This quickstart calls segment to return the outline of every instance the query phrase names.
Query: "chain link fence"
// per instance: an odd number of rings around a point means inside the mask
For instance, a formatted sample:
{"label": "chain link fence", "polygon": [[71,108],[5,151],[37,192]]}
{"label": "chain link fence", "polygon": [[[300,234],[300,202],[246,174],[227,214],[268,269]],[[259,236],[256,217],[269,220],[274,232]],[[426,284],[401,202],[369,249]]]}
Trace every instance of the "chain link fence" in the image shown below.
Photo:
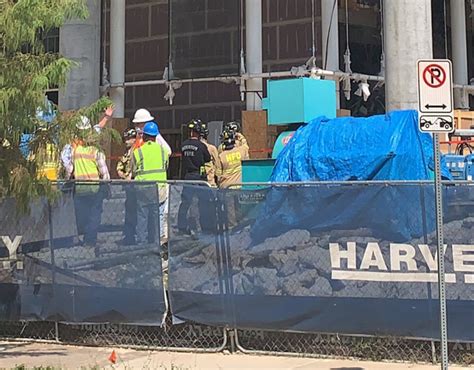
{"label": "chain link fence", "polygon": [[227,332],[222,328],[212,327],[189,323],[174,325],[168,320],[165,326],[161,327],[127,325],[119,324],[89,324],[69,325],[63,324],[59,325],[59,338],[61,342],[84,345],[103,346],[125,346],[131,348],[149,348],[162,350],[216,352],[222,351],[227,346]]}
{"label": "chain link fence", "polygon": [[226,348],[228,341],[227,331],[222,328],[190,323],[185,323],[173,325],[168,318],[166,324],[162,327],[119,324],[71,324],[36,321],[14,322],[0,321],[0,338],[11,340],[23,340],[56,342],[75,345],[98,346],[121,346],[131,348],[184,351],[219,352]]}
{"label": "chain link fence", "polygon": [[0,321],[0,337],[8,340],[15,339],[36,340],[55,341],[57,338],[56,323],[52,322],[34,321]]}
{"label": "chain link fence", "polygon": [[[167,260],[168,251],[156,242],[160,224],[155,216],[147,226],[147,248],[136,244],[134,240],[127,240],[126,230],[135,230],[137,220],[126,216],[136,212],[131,201],[136,195],[135,187],[128,184],[112,184],[105,192],[86,197],[78,195],[63,208],[51,212],[50,228],[43,226],[43,241],[27,243],[21,251],[26,257],[18,257],[16,273],[4,279],[16,279],[28,289],[22,291],[29,300],[58,295],[64,298],[60,317],[56,307],[44,318],[34,318],[48,321],[0,321],[0,337],[10,339],[46,340],[79,345],[106,346],[120,346],[157,349],[217,352],[228,349],[250,353],[321,357],[350,357],[363,359],[420,362],[438,362],[439,343],[413,339],[322,334],[308,334],[279,331],[228,329],[235,327],[252,327],[238,324],[246,319],[236,304],[246,304],[242,297],[254,303],[265,296],[292,304],[303,296],[369,298],[383,292],[384,297],[396,297],[406,293],[411,297],[437,295],[421,284],[415,289],[393,289],[388,282],[375,288],[367,282],[342,281],[331,278],[330,242],[343,248],[355,242],[355,259],[359,265],[364,258],[364,250],[357,247],[379,242],[382,247],[388,244],[369,229],[341,229],[331,232],[331,239],[325,230],[308,232],[304,227],[284,231],[280,225],[275,235],[259,236],[261,240],[250,248],[251,232],[261,227],[270,231],[274,220],[260,217],[269,191],[230,191],[224,194],[221,211],[226,216],[217,239],[214,230],[202,236],[215,220],[202,215],[214,212],[216,205],[208,201],[215,198],[214,190],[199,187],[198,198],[189,197],[188,211],[183,212],[181,206],[187,193],[177,193],[178,202],[170,205],[170,217],[175,227],[170,229],[173,240],[171,254],[180,270],[168,287],[168,273],[162,274],[162,260]],[[220,297],[220,306],[224,313],[216,326],[195,324],[190,320],[178,325],[172,321],[164,291],[174,292],[183,309],[188,307],[188,293]],[[300,215],[305,211],[308,223],[315,217],[302,207],[312,202],[311,193],[306,187],[284,195],[285,190],[273,194],[273,209],[265,209],[265,214],[284,222],[289,215]],[[473,229],[474,223],[467,212],[453,208],[446,225],[453,242],[462,242]],[[450,358],[453,363],[474,364],[474,343],[450,343]],[[125,301],[116,300],[119,295],[137,288],[150,293],[144,297],[137,295]],[[97,307],[87,307],[87,294],[98,293],[104,307],[97,311]],[[179,213],[194,220],[184,236],[179,229]],[[150,313],[141,324],[141,301],[146,303]],[[99,227],[91,233],[88,223],[91,216],[98,219]],[[433,244],[432,232],[414,243]],[[100,209],[94,209],[89,205],[100,198]],[[31,314],[39,311],[28,311],[22,300],[21,312]],[[127,314],[137,325],[125,325]],[[218,306],[206,312],[215,318]],[[75,286],[74,291],[62,291],[60,287]],[[354,191],[345,193],[348,201],[351,196],[359,196]],[[422,266],[424,260],[417,255],[414,261]],[[9,307],[7,313],[20,312],[19,308]],[[230,319],[234,323],[226,328],[221,326]],[[163,326],[156,325],[167,312]],[[388,261],[391,257],[383,252],[382,258]],[[82,324],[87,321],[104,323]]]}
{"label": "chain link fence", "polygon": [[[354,358],[373,361],[385,361],[423,363],[439,363],[440,343],[436,341],[432,341],[394,337],[374,337],[325,334],[288,333],[257,330],[237,330],[236,343],[238,350],[250,354],[282,355],[304,357],[329,358]],[[474,343],[449,342],[449,363],[465,365],[474,365]]]}
{"label": "chain link fence", "polygon": [[269,353],[308,357],[323,357],[356,358],[377,361],[381,360],[411,362],[436,362],[436,355],[433,351],[434,342],[399,338],[352,336],[325,334],[312,334],[288,333],[253,330],[238,330],[237,335],[238,348],[244,353]]}
{"label": "chain link fence", "polygon": [[[424,363],[438,363],[439,343],[431,341],[400,338],[353,336],[326,334],[289,333],[258,330],[227,330],[222,328],[190,323],[172,325],[171,320],[167,318],[167,325],[162,328],[117,324],[57,324],[53,322],[0,322],[0,338],[8,340],[48,341],[75,345],[98,346],[120,346],[132,348],[178,351],[217,352],[233,348],[231,339],[235,338],[235,349],[248,354],[277,355],[322,358],[355,358],[364,360]],[[466,365],[474,365],[474,343],[449,343],[449,354],[451,363]]]}

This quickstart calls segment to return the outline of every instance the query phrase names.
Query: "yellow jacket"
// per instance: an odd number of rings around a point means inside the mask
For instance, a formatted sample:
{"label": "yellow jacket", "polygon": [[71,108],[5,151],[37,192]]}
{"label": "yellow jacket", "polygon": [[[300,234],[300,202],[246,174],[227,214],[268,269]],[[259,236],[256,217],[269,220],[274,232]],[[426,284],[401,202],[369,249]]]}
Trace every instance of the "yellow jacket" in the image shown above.
{"label": "yellow jacket", "polygon": [[205,168],[207,176],[207,180],[210,186],[215,187],[217,186],[216,179],[216,171],[220,161],[219,156],[218,150],[214,145],[210,144],[205,141],[202,142],[206,145],[211,157],[211,161],[205,164]]}
{"label": "yellow jacket", "polygon": [[248,146],[235,146],[234,148],[229,150],[225,150],[219,154],[219,164],[217,170],[218,183],[219,187],[224,188],[228,187],[232,185],[239,184],[242,182],[242,160],[245,160],[249,158]]}

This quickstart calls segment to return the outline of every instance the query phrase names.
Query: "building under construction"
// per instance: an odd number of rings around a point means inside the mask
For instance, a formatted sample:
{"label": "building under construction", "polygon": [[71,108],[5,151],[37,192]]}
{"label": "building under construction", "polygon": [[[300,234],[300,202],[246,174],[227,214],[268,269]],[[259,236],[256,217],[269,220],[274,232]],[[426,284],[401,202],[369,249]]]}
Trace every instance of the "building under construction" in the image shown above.
{"label": "building under construction", "polygon": [[[474,107],[471,84],[474,73],[474,1],[467,0],[170,0],[88,0],[90,16],[87,20],[67,23],[50,43],[66,56],[81,63],[72,73],[66,90],[59,93],[59,104],[62,109],[76,109],[91,103],[107,92],[115,103],[117,116],[131,117],[137,108],[146,107],[156,116],[162,129],[175,130],[188,120],[196,116],[209,121],[240,119],[242,110],[259,110],[261,98],[266,95],[264,79],[310,74],[311,70],[343,72],[324,77],[339,80],[339,106],[355,116],[371,115],[394,109],[415,108],[417,100],[416,60],[447,57],[453,61],[456,108],[469,110]],[[369,89],[361,89],[361,84],[366,82]]]}

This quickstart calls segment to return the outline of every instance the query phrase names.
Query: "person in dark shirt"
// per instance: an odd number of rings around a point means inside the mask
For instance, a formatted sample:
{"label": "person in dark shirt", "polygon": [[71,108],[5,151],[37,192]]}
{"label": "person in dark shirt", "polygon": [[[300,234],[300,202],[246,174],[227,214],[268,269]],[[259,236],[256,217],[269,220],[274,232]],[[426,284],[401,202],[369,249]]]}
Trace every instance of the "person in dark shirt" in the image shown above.
{"label": "person in dark shirt", "polygon": [[188,123],[189,138],[183,142],[181,151],[182,153],[182,179],[187,180],[202,180],[206,181],[207,177],[205,168],[205,164],[211,161],[211,157],[206,145],[200,141],[200,134],[201,124],[200,120],[194,119]]}
{"label": "person in dark shirt", "polygon": [[205,164],[211,161],[211,156],[205,144],[200,141],[200,137],[202,122],[197,119],[193,119],[187,125],[189,138],[182,143],[181,154],[182,152],[182,180],[190,181],[190,185],[184,185],[181,197],[181,202],[178,213],[178,228],[180,232],[193,235],[197,230],[197,222],[196,217],[190,216],[188,220],[189,210],[193,202],[194,197],[198,198],[199,219],[205,218],[206,210],[205,205],[209,189],[199,188],[203,185],[192,184],[191,181],[207,181],[207,176]]}

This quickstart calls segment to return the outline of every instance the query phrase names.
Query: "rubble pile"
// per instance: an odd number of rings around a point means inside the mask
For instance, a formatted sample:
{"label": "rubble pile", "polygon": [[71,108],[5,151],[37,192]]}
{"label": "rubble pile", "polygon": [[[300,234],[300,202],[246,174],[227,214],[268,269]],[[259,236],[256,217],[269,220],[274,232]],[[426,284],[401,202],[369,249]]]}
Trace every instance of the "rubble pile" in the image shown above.
{"label": "rubble pile", "polygon": [[[150,246],[145,248],[136,246],[122,246],[117,243],[121,238],[121,232],[99,233],[98,247],[99,254],[96,256],[94,247],[82,245],[73,245],[54,249],[54,264],[56,268],[55,280],[56,284],[79,285],[97,285],[102,287],[140,289],[162,289],[162,281],[161,258],[159,251]],[[24,275],[32,282],[36,284],[52,284],[52,254],[48,245],[38,251],[27,253]]]}
{"label": "rubble pile", "polygon": [[[332,268],[329,243],[338,243],[345,251],[348,242],[356,243],[356,263],[359,267],[368,243],[377,243],[380,247],[383,258],[390,272],[390,244],[394,242],[374,238],[370,229],[342,230],[320,233],[314,236],[307,230],[291,230],[277,237],[268,238],[260,244],[252,245],[249,226],[237,233],[230,235],[227,249],[230,251],[230,264],[234,294],[259,295],[326,296],[375,298],[379,297],[408,298],[416,299],[436,296],[436,287],[430,283],[422,284],[360,281],[336,280],[331,279]],[[219,272],[217,257],[223,247],[216,248],[215,236],[191,241],[185,239],[172,243],[171,261],[172,269],[170,276],[170,290],[215,294],[219,294],[219,274],[225,279],[224,271]],[[445,243],[465,243],[474,238],[474,218],[467,218],[461,221],[453,221],[445,225]],[[404,242],[416,248],[420,244],[427,244],[434,248],[436,244],[436,232],[432,231],[427,237]],[[417,252],[415,259],[419,272],[430,272],[426,263],[421,254]],[[448,271],[452,266],[452,256],[446,254],[446,267]]]}

